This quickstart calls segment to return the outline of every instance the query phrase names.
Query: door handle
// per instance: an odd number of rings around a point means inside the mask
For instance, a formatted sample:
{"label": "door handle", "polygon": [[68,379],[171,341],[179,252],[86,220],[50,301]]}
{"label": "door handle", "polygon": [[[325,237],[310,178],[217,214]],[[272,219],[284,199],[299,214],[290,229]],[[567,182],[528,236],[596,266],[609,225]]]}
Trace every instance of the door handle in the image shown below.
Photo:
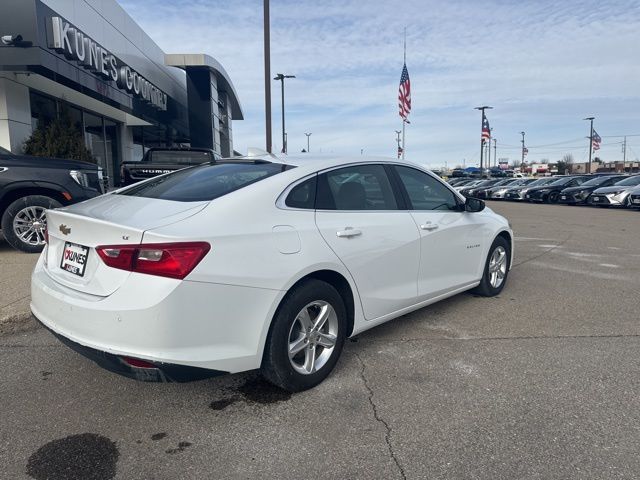
{"label": "door handle", "polygon": [[420,227],[423,230],[432,231],[437,229],[440,227],[436,224],[434,224],[430,222],[425,223],[427,224],[421,224]]}
{"label": "door handle", "polygon": [[345,227],[345,229],[341,231],[337,231],[336,233],[337,237],[344,238],[348,238],[358,236],[362,234],[361,230],[355,229],[351,227]]}

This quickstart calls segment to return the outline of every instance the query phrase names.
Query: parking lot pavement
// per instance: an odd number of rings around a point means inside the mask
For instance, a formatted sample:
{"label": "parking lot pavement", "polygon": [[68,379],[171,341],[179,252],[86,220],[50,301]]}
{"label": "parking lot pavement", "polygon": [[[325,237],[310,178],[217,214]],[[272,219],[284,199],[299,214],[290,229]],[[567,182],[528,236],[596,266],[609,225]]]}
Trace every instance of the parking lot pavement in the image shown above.
{"label": "parking lot pavement", "polygon": [[30,318],[29,307],[30,298],[29,289],[31,273],[38,257],[36,254],[27,254],[16,251],[9,246],[0,233],[0,279],[0,334],[5,334],[32,328],[36,325]]}
{"label": "parking lot pavement", "polygon": [[[640,212],[560,206],[490,203],[491,208],[508,216],[516,233],[516,259],[507,286],[499,297],[486,299],[462,294],[372,330],[347,343],[343,357],[328,380],[313,390],[290,396],[272,388],[251,373],[186,384],[143,384],[105,372],[66,348],[41,329],[0,338],[3,379],[0,390],[0,461],[6,478],[265,478],[462,478],[512,479],[517,478],[636,478],[640,477],[640,325],[637,319],[640,284]],[[85,462],[73,462],[84,451]]]}

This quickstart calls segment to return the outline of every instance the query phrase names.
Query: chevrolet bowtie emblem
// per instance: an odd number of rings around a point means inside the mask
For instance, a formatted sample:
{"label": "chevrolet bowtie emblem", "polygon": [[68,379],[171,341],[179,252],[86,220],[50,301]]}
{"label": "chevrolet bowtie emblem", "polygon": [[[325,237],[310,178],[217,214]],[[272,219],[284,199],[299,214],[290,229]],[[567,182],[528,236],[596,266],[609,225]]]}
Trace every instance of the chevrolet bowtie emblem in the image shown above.
{"label": "chevrolet bowtie emblem", "polygon": [[65,235],[67,235],[71,232],[71,228],[70,228],[63,224],[62,223],[59,227],[60,232]]}

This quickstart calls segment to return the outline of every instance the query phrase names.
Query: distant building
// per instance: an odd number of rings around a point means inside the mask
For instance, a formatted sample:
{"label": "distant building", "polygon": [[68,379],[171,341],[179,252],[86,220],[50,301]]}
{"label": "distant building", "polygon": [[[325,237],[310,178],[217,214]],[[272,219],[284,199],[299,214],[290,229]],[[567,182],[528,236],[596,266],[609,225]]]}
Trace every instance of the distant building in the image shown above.
{"label": "distant building", "polygon": [[243,120],[243,113],[236,92],[226,71],[215,59],[203,54],[165,54],[160,48],[115,0],[0,0],[0,36],[10,36],[0,46],[0,146],[18,153],[39,122],[49,123],[63,111],[70,115],[73,125],[82,133],[87,147],[103,170],[111,185],[118,185],[121,162],[140,160],[148,147],[158,146],[187,145],[210,148],[223,157],[233,155],[232,120]]}

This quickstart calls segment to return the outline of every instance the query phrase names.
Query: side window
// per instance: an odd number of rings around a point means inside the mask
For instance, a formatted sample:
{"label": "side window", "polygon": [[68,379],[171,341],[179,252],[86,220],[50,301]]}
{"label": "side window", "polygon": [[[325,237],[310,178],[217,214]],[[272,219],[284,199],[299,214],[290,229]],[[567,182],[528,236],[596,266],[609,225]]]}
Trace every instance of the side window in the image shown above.
{"label": "side window", "polygon": [[285,205],[292,208],[309,209],[315,209],[316,190],[317,178],[315,175],[314,177],[303,182],[295,186],[289,193],[285,201]]}
{"label": "side window", "polygon": [[395,196],[383,165],[357,165],[333,170],[318,176],[318,184],[316,208],[327,210],[397,210],[397,204]]}
{"label": "side window", "polygon": [[413,210],[447,210],[458,211],[458,202],[454,194],[447,187],[437,180],[426,173],[410,167],[398,166],[394,166],[407,192]]}

